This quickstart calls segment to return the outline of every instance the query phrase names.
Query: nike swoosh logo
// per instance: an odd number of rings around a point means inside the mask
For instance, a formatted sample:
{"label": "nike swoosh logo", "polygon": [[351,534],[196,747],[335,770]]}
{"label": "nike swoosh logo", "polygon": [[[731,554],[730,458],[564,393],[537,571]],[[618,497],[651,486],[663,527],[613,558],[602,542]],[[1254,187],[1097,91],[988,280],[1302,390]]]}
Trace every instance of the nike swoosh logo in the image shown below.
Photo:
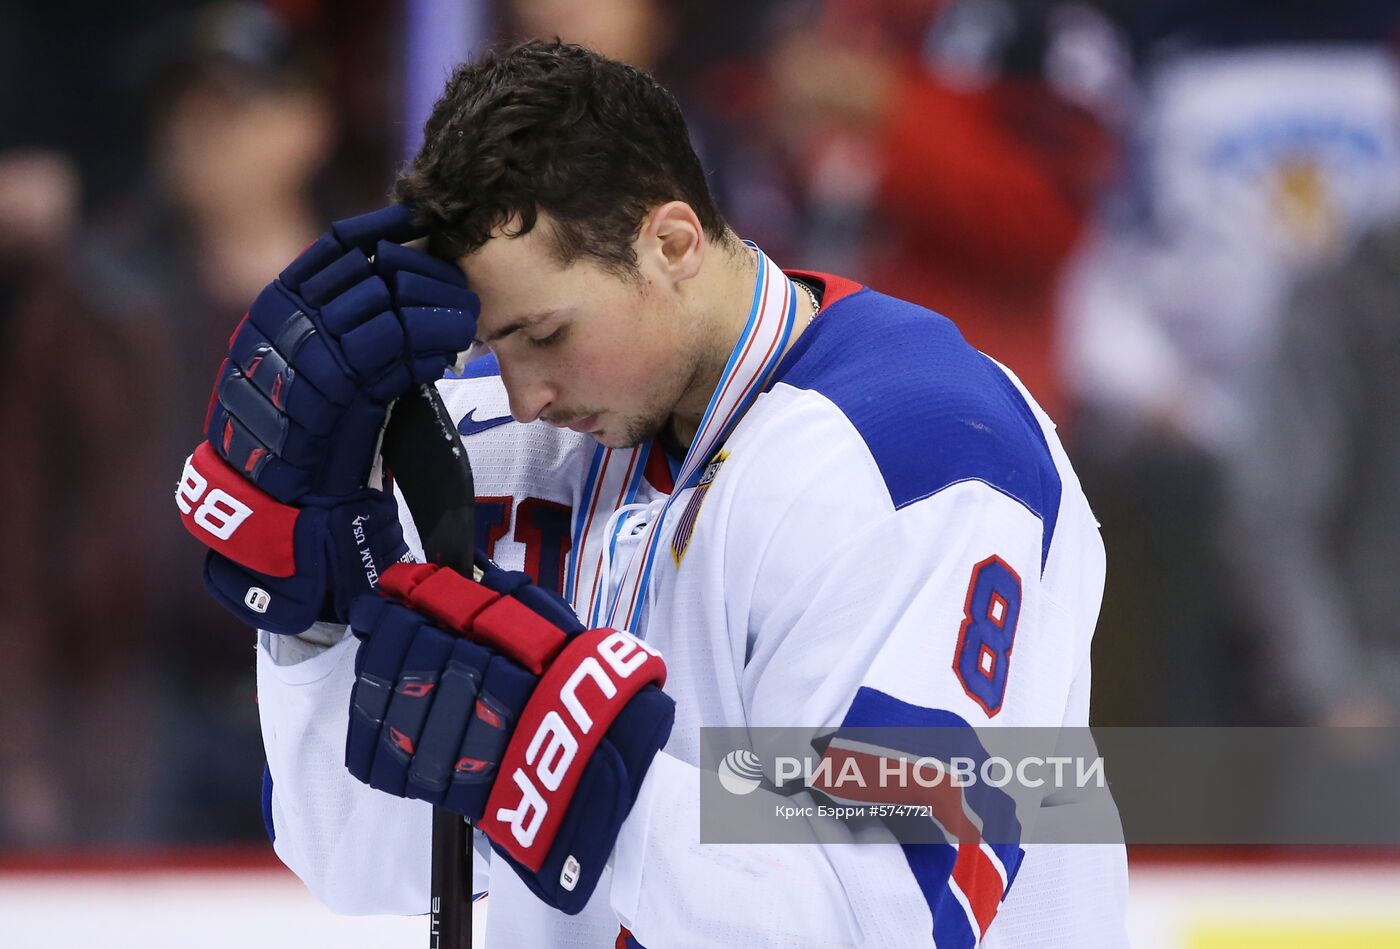
{"label": "nike swoosh logo", "polygon": [[509,414],[503,416],[481,420],[474,419],[474,409],[466,414],[458,424],[458,431],[463,436],[469,436],[512,422],[514,418]]}

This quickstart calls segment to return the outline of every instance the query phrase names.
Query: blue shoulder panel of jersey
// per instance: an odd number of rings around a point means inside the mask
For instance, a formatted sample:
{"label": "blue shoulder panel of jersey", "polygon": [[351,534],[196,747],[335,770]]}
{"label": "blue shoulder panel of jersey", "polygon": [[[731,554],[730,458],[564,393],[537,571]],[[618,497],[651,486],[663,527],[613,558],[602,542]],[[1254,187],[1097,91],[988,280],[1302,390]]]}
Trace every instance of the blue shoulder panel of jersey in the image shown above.
{"label": "blue shoulder panel of jersey", "polygon": [[866,442],[897,510],[960,482],[978,480],[1021,503],[1043,522],[1042,569],[1051,543],[1061,498],[1061,482],[1045,438],[1032,410],[1015,385],[993,361],[967,344],[951,321],[927,309],[866,289],[844,298],[822,312],[784,358],[775,374],[775,381],[819,392],[840,408]]}

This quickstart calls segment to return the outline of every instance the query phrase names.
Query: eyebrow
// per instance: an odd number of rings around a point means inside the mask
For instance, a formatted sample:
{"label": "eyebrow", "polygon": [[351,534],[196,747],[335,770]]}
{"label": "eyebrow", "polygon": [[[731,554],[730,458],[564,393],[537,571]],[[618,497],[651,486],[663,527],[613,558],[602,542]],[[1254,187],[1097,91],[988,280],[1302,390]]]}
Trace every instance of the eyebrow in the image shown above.
{"label": "eyebrow", "polygon": [[494,342],[521,330],[558,315],[561,310],[547,310],[522,316],[511,321],[498,330],[484,337],[480,338],[479,342],[488,343]]}

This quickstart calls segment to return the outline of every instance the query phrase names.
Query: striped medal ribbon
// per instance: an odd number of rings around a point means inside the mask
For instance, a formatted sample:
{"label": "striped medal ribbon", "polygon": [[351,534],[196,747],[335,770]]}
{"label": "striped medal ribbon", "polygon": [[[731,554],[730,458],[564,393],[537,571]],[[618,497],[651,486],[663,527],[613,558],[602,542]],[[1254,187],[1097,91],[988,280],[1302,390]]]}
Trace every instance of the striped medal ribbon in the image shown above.
{"label": "striped medal ribbon", "polygon": [[790,341],[796,320],[796,288],[790,279],[755,244],[744,242],[757,254],[758,274],[747,322],[729,357],[675,481],[675,489],[658,514],[650,520],[636,545],[614,595],[610,577],[604,575],[625,517],[605,536],[596,530],[599,517],[605,522],[618,507],[636,501],[651,444],[629,449],[609,449],[597,446],[574,521],[566,588],[581,618],[590,626],[604,625],[639,633],[652,573],[661,543],[661,527],[673,503],[685,490],[697,486],[708,464],[766,384]]}

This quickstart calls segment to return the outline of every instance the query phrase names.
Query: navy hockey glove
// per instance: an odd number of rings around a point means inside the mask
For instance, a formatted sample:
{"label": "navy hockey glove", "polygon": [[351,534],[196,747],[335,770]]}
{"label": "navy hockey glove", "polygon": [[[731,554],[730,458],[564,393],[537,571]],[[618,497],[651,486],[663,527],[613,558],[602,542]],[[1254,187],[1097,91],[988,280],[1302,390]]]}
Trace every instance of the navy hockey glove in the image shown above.
{"label": "navy hockey glove", "polygon": [[230,352],[218,372],[204,434],[222,458],[272,496],[288,504],[310,497],[337,498],[365,487],[388,406],[417,385],[439,379],[474,337],[479,304],[458,267],[399,244],[419,236],[408,208],[398,205],[335,223],[260,294],[230,340]]}
{"label": "navy hockey glove", "polygon": [[365,486],[389,404],[418,384],[438,378],[473,336],[479,305],[457,267],[396,243],[419,236],[407,207],[395,206],[334,224],[261,293],[230,339],[230,351],[219,370],[205,425],[208,441],[186,462],[176,501],[189,531],[211,548],[205,567],[206,584],[217,598],[246,622],[278,633],[300,633],[318,620],[347,621],[350,600],[373,589],[379,571],[406,554],[392,497]]}
{"label": "navy hockey glove", "polygon": [[408,555],[392,494],[368,488],[329,501],[294,507],[284,504],[257,488],[219,457],[206,441],[187,460],[175,497],[186,529],[210,549],[205,566],[205,583],[214,596],[244,622],[280,634],[298,634],[319,620],[349,621],[349,605],[355,597],[373,591],[382,571]]}
{"label": "navy hockey glove", "polygon": [[669,738],[675,702],[660,689],[666,670],[661,656],[629,634],[608,629],[585,630],[564,601],[529,582],[527,575],[487,565],[480,583],[429,563],[392,566],[381,578],[382,596],[365,596],[352,603],[351,626],[360,638],[347,741],[347,767],[356,778],[391,794],[425,800],[463,815],[490,838],[493,847],[542,901],[567,913],[578,913],[588,901],[654,757]]}

